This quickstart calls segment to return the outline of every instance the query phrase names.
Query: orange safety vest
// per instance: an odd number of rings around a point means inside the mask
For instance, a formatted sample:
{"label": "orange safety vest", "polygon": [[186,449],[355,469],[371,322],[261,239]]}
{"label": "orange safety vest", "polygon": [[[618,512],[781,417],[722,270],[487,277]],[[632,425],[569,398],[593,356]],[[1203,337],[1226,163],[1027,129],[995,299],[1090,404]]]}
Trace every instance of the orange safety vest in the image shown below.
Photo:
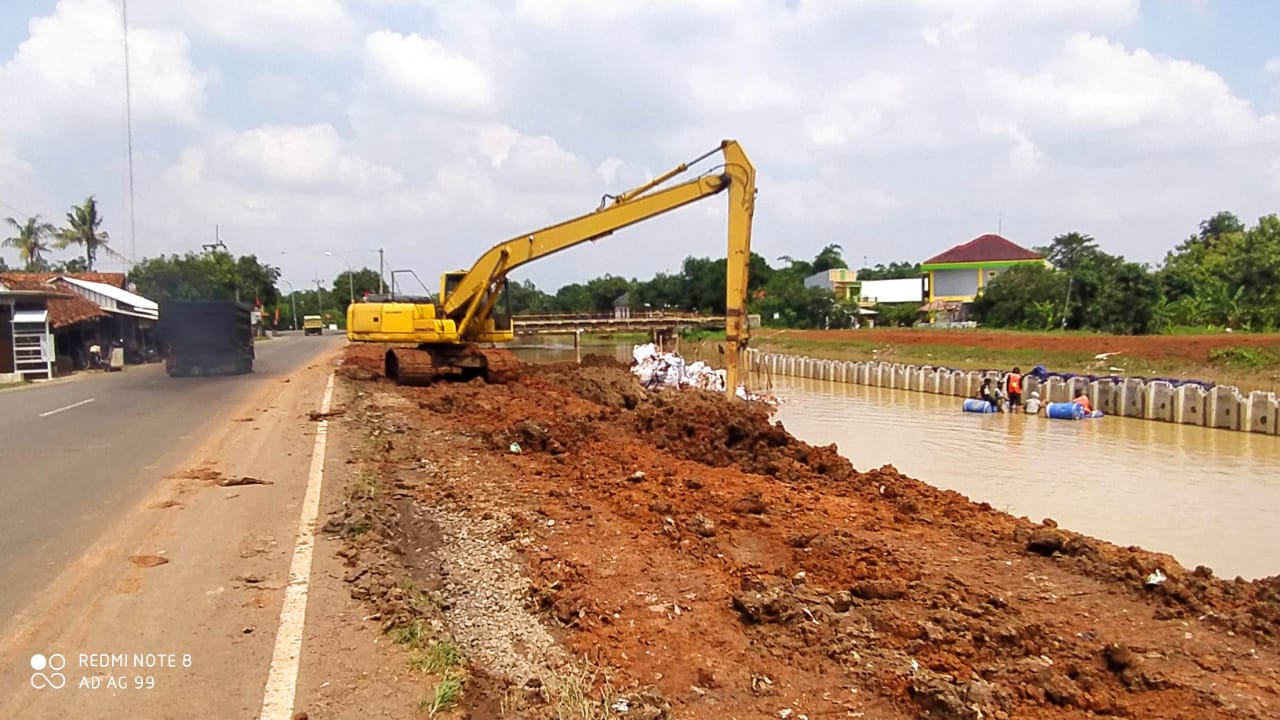
{"label": "orange safety vest", "polygon": [[1082,394],[1076,398],[1073,402],[1082,406],[1086,412],[1092,412],[1091,404],[1089,399],[1087,395]]}
{"label": "orange safety vest", "polygon": [[1012,373],[1008,375],[1007,384],[1007,391],[1012,394],[1014,393],[1021,394],[1022,390],[1021,387],[1021,375],[1019,374]]}

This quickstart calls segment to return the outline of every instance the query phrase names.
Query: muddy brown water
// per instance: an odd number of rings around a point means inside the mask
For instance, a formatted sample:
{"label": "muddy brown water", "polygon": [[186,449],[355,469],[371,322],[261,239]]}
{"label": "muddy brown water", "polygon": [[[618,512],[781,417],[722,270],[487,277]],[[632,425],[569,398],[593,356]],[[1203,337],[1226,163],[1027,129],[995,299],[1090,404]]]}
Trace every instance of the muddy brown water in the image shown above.
{"label": "muddy brown water", "polygon": [[[892,464],[903,473],[1013,514],[1037,520],[1048,517],[1067,528],[1117,543],[1170,553],[1186,566],[1206,565],[1222,577],[1256,578],[1280,574],[1280,447],[1280,438],[1119,417],[1085,421],[1060,421],[1016,414],[974,414],[961,412],[959,398],[840,383],[774,376],[772,391],[784,400],[775,415],[794,436],[813,444],[833,444],[861,470]],[[550,344],[518,350],[525,360],[539,362],[574,359],[573,348]],[[584,351],[630,359],[631,345],[588,347]]]}

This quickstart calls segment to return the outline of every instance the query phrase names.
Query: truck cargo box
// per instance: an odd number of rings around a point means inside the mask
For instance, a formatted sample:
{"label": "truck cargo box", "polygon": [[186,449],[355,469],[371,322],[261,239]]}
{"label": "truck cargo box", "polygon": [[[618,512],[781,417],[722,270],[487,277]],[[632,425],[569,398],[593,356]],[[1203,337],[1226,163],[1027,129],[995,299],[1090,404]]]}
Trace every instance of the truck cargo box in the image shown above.
{"label": "truck cargo box", "polygon": [[213,300],[167,301],[161,303],[158,327],[162,343],[166,350],[166,370],[170,376],[237,374],[253,372],[254,343],[251,310],[248,306],[231,301]]}

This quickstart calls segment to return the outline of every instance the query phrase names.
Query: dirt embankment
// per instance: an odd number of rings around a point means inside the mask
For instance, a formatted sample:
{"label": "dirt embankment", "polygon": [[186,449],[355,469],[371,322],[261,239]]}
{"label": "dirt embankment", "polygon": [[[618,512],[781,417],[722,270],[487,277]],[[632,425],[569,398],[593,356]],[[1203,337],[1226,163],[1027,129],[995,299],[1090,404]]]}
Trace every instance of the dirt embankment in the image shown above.
{"label": "dirt embankment", "polygon": [[[400,622],[418,612],[432,613],[438,630],[456,636],[473,669],[462,698],[475,717],[565,717],[569,686],[630,708],[623,717],[1067,718],[1100,715],[1140,718],[1264,718],[1280,716],[1280,581],[1220,581],[1205,567],[1188,572],[1167,556],[1107,544],[1041,523],[1018,519],[901,475],[892,467],[859,472],[830,447],[812,447],[789,436],[764,410],[697,391],[650,394],[614,362],[594,359],[583,364],[528,367],[518,383],[398,388],[383,381],[355,381],[359,395],[351,418],[376,440],[365,463],[402,498],[369,505],[344,521],[364,524],[352,567],[371,562],[385,579],[355,589],[379,603],[394,595],[397,563],[438,594],[434,610],[400,602],[389,606]],[[1148,584],[1157,569],[1168,579]],[[396,549],[377,555],[378,542]]]}

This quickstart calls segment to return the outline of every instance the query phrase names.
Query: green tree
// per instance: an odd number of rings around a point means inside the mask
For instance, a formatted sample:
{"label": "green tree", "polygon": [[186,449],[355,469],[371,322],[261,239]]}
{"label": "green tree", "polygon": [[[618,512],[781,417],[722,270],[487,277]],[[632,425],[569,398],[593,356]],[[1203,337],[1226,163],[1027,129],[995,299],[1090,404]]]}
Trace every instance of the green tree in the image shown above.
{"label": "green tree", "polygon": [[335,298],[341,298],[339,309],[344,318],[349,300],[353,294],[357,302],[367,294],[373,294],[378,292],[380,287],[380,278],[377,271],[366,267],[353,271],[343,271],[336,275],[330,287]]}
{"label": "green tree", "polygon": [[1160,298],[1159,281],[1146,267],[1138,263],[1120,261],[1109,266],[1102,285],[1086,315],[1090,319],[1089,326],[1112,334],[1147,334],[1155,329],[1156,306]]}
{"label": "green tree", "polygon": [[873,316],[878,327],[911,327],[920,319],[919,302],[911,302],[909,303],[879,303],[873,308],[879,315]]}
{"label": "green tree", "polygon": [[585,313],[590,312],[592,303],[590,293],[583,284],[573,283],[562,287],[555,293],[553,306],[556,313]]}
{"label": "green tree", "polygon": [[546,314],[554,311],[554,297],[538,289],[532,281],[527,279],[523,281],[511,281],[508,285],[508,292],[512,313],[517,314]]}
{"label": "green tree", "polygon": [[107,232],[100,229],[103,219],[99,213],[95,197],[91,195],[81,205],[75,206],[66,214],[67,226],[57,231],[56,247],[64,249],[72,245],[77,245],[83,248],[87,271],[92,271],[98,255],[100,251],[112,256],[120,256],[108,246],[109,236]]}
{"label": "green tree", "polygon": [[1068,279],[1062,272],[1037,264],[1015,266],[995,277],[973,304],[972,311],[977,320],[985,325],[1008,328],[1046,330],[1056,328],[1066,294]]}
{"label": "green tree", "polygon": [[63,274],[81,273],[89,270],[86,258],[80,257],[75,257],[70,259],[57,262],[53,264],[50,270],[52,272]]}
{"label": "green tree", "polygon": [[1095,240],[1091,236],[1077,232],[1070,232],[1053,238],[1049,246],[1035,249],[1057,269],[1072,275],[1087,269],[1097,264],[1101,257],[1107,255],[1099,249]]}
{"label": "green tree", "polygon": [[842,256],[842,247],[838,244],[828,244],[821,249],[810,264],[810,274],[821,272],[831,269],[842,268],[848,268],[847,264]]}
{"label": "green tree", "polygon": [[159,301],[167,299],[225,299],[236,300],[251,305],[258,301],[265,307],[274,307],[280,296],[275,284],[280,274],[279,269],[261,262],[253,255],[235,257],[225,252],[210,252],[198,254],[189,252],[184,255],[173,255],[144,259],[129,272],[129,280],[137,286],[140,293],[148,298]]}
{"label": "green tree", "polygon": [[17,249],[19,254],[19,258],[27,272],[37,272],[44,271],[49,267],[43,256],[50,251],[48,239],[56,234],[56,228],[51,224],[42,222],[39,215],[35,215],[20,223],[12,217],[6,217],[5,222],[18,232],[2,241],[0,245]]}
{"label": "green tree", "polygon": [[857,271],[858,280],[876,280],[916,278],[923,274],[919,263],[904,262],[892,262],[888,265],[878,264],[873,268],[862,268]]}
{"label": "green tree", "polygon": [[1192,236],[1168,253],[1158,275],[1162,291],[1169,302],[1170,314],[1177,323],[1200,326],[1223,326],[1267,331],[1280,325],[1280,221],[1275,214],[1262,217],[1254,227],[1245,228],[1231,213],[1219,213],[1200,224],[1200,232]]}
{"label": "green tree", "polygon": [[1245,232],[1246,227],[1235,214],[1227,211],[1221,211],[1213,216],[1201,222],[1199,226],[1199,238],[1212,245],[1226,235]]}
{"label": "green tree", "polygon": [[765,325],[782,327],[803,328],[849,327],[847,309],[838,306],[831,289],[807,287],[795,282],[789,282],[785,276],[775,275],[770,284],[763,289],[762,296],[750,304],[752,312],[759,313]]}
{"label": "green tree", "polygon": [[631,289],[632,283],[624,278],[607,274],[588,281],[585,287],[590,300],[590,311],[598,313],[608,313],[613,311],[615,301]]}
{"label": "green tree", "polygon": [[684,276],[664,273],[657,273],[651,280],[636,283],[632,292],[633,305],[641,307],[647,305],[654,309],[691,309],[686,300],[688,295]]}

